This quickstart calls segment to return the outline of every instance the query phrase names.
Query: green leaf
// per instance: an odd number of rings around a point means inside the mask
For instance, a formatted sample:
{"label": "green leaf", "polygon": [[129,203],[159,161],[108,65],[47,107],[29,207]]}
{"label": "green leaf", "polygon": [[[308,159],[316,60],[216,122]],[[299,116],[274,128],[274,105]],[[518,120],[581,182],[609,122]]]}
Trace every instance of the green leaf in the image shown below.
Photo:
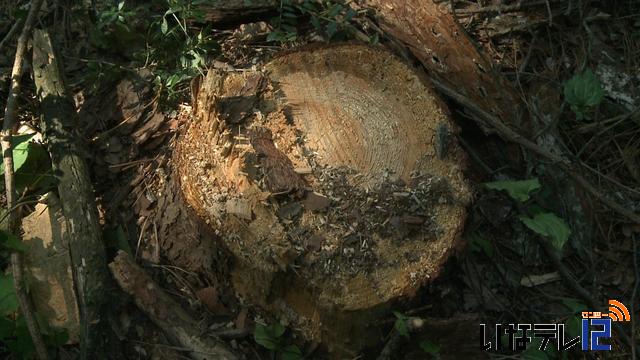
{"label": "green leaf", "polygon": [[329,22],[326,27],[326,32],[330,40],[337,32],[338,30],[338,24],[335,22]]}
{"label": "green leaf", "polygon": [[556,249],[561,250],[568,239],[571,232],[570,228],[566,224],[564,220],[552,213],[539,213],[532,218],[522,215],[518,217],[528,228],[543,236],[551,239],[553,245]]}
{"label": "green leaf", "polygon": [[435,343],[431,341],[425,340],[419,343],[420,348],[425,352],[429,354],[434,356],[438,356],[439,355],[440,347]]}
{"label": "green leaf", "polygon": [[4,230],[0,230],[0,246],[10,250],[15,251],[24,252],[28,250],[28,247],[22,242],[20,238]]}
{"label": "green leaf", "polygon": [[340,14],[343,8],[344,7],[340,4],[334,4],[330,9],[328,15],[329,18],[334,18],[339,14]]}
{"label": "green leaf", "polygon": [[255,342],[269,350],[275,350],[281,347],[280,338],[284,333],[285,329],[280,323],[275,323],[269,326],[265,326],[257,323],[254,332],[254,338]]}
{"label": "green leaf", "polygon": [[604,98],[604,90],[600,81],[596,75],[589,69],[588,69],[581,74],[577,74],[565,83],[564,90],[565,99],[571,106],[571,108],[578,117],[581,118],[586,110],[598,106]]}
{"label": "green leaf", "polygon": [[7,315],[15,312],[18,308],[18,303],[14,288],[14,283],[11,274],[7,274],[3,275],[0,275],[0,315]]}
{"label": "green leaf", "polygon": [[161,24],[161,30],[162,34],[166,34],[168,30],[168,23],[165,16],[164,18],[163,16]]}
{"label": "green leaf", "polygon": [[530,199],[530,194],[534,191],[538,190],[541,186],[537,178],[533,178],[528,180],[514,181],[499,181],[486,183],[484,184],[487,188],[495,190],[502,190],[506,191],[512,198],[520,202],[524,202]]}
{"label": "green leaf", "polygon": [[490,241],[489,241],[482,235],[478,233],[474,232],[469,237],[469,242],[470,250],[477,252],[481,252],[489,257],[493,257],[493,246]]}
{"label": "green leaf", "polygon": [[404,337],[409,338],[409,333],[407,325],[407,321],[408,317],[396,311],[393,311],[393,313],[396,317],[397,318],[394,324],[394,327],[399,334]]}
{"label": "green leaf", "polygon": [[[16,172],[24,165],[27,160],[29,153],[29,141],[33,138],[33,134],[28,134],[26,135],[20,135],[12,137],[14,172]],[[0,163],[0,174],[4,174],[4,163]]]}
{"label": "green leaf", "polygon": [[303,355],[300,349],[295,345],[289,345],[282,349],[281,355],[281,359],[284,360],[299,360],[303,358]]}

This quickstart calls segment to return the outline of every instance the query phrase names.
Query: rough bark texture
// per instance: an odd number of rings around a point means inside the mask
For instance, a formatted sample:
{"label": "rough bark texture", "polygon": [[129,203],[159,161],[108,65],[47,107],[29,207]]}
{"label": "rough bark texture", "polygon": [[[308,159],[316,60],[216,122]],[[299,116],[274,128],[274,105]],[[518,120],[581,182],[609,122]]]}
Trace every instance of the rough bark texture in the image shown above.
{"label": "rough bark texture", "polygon": [[103,340],[99,329],[102,309],[106,296],[105,287],[110,281],[107,267],[105,250],[92,186],[87,165],[83,157],[75,132],[78,128],[77,121],[77,114],[65,88],[61,68],[48,33],[37,29],[34,33],[33,60],[34,78],[43,116],[42,128],[52,160],[53,167],[58,173],[58,191],[68,231],[73,273],[78,299],[81,322],[81,357],[86,358],[90,355],[100,353]]}
{"label": "rough bark texture", "polygon": [[234,360],[238,358],[218,340],[202,335],[202,331],[197,327],[198,321],[182,309],[180,305],[161,289],[131,258],[127,253],[120,251],[109,267],[117,282],[126,293],[132,296],[137,306],[148,315],[151,320],[175,341],[180,345],[190,350],[190,355],[193,359],[202,360]]}
{"label": "rough bark texture", "polygon": [[239,297],[266,308],[302,330],[311,339],[323,341],[335,352],[358,350],[378,336],[367,330],[367,324],[388,311],[389,304],[396,299],[413,295],[420,286],[435,277],[457,243],[463,225],[470,194],[462,173],[466,157],[454,139],[455,128],[443,104],[419,74],[384,49],[357,44],[311,48],[282,55],[259,70],[234,73],[211,71],[203,81],[195,105],[195,117],[176,145],[175,163],[186,203],[207,223],[234,256],[233,285]]}
{"label": "rough bark texture", "polygon": [[210,1],[203,5],[200,5],[200,9],[205,12],[205,19],[214,23],[232,23],[236,21],[241,20],[246,23],[257,17],[267,14],[274,11],[279,6],[280,2],[275,0],[215,0]]}
{"label": "rough bark texture", "polygon": [[522,128],[522,115],[518,99],[514,97],[517,93],[495,69],[493,65],[477,48],[456,22],[449,10],[449,1],[438,2],[430,0],[361,0],[360,3],[366,7],[372,8],[383,30],[410,49],[411,53],[429,70],[430,75],[449,85],[476,103],[486,111],[497,116],[504,122],[517,128]]}

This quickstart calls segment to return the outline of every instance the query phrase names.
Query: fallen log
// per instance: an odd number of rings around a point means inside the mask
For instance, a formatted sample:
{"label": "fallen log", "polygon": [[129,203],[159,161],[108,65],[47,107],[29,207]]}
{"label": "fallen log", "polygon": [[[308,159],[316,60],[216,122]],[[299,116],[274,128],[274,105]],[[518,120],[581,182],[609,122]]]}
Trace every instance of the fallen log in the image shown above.
{"label": "fallen log", "polygon": [[264,16],[275,12],[280,5],[280,1],[272,0],[216,0],[199,4],[197,8],[204,13],[204,20],[217,24],[231,24],[239,22],[247,23]]}
{"label": "fallen log", "polygon": [[308,338],[325,343],[334,352],[349,353],[378,340],[378,334],[367,325],[387,312],[392,301],[412,296],[423,284],[434,279],[459,240],[471,195],[462,173],[467,158],[455,139],[456,128],[443,104],[419,73],[382,48],[359,45],[341,45],[311,48],[285,54],[265,65],[262,70],[225,73],[213,70],[203,79],[196,101],[194,119],[177,143],[173,160],[186,204],[218,235],[223,246],[231,252],[235,265],[231,275],[237,296],[265,308],[303,332]]}
{"label": "fallen log", "polygon": [[126,252],[120,251],[109,266],[114,277],[123,290],[132,297],[135,303],[152,321],[181,346],[189,350],[191,358],[199,360],[234,360],[238,358],[219,340],[202,335],[201,329],[197,328],[198,320],[192,317],[174,300],[159,287],[131,258]]}
{"label": "fallen log", "polygon": [[35,30],[33,40],[33,76],[41,106],[42,118],[41,125],[46,144],[51,156],[53,169],[57,172],[58,192],[64,214],[72,263],[72,268],[80,316],[80,342],[81,358],[85,359],[94,354],[102,353],[104,338],[101,332],[101,315],[106,297],[105,289],[109,283],[106,255],[92,186],[87,165],[84,159],[82,150],[75,132],[78,130],[77,114],[74,106],[65,88],[61,68],[48,32],[42,30]]}

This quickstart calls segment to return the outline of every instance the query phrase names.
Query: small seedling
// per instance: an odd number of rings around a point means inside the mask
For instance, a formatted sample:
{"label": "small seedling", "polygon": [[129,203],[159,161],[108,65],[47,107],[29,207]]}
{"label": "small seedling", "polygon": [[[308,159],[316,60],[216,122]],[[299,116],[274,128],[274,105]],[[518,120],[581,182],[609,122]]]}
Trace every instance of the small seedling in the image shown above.
{"label": "small seedling", "polygon": [[586,69],[583,73],[574,75],[571,79],[566,82],[564,88],[564,93],[565,101],[570,104],[572,110],[575,114],[577,119],[581,120],[585,118],[587,112],[598,106],[604,98],[604,90],[600,81],[596,75],[589,69]]}

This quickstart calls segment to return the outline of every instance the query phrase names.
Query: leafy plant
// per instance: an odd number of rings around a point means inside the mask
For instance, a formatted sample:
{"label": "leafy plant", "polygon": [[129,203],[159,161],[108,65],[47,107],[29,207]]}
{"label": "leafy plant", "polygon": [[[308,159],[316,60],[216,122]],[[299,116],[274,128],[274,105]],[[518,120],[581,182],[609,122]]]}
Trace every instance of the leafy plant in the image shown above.
{"label": "leafy plant", "polygon": [[[31,142],[30,142],[33,137],[32,133],[27,135],[18,135],[12,137],[12,145],[14,168],[14,173],[21,169],[23,165],[27,162]],[[4,173],[4,163],[0,163],[0,175]]]}
{"label": "leafy plant", "polygon": [[292,344],[286,345],[283,338],[286,328],[279,323],[275,323],[271,325],[256,324],[254,331],[254,339],[256,343],[271,351],[275,354],[278,354],[282,360],[295,360],[302,359],[303,355],[300,349],[296,345]]}
{"label": "leafy plant", "polygon": [[[31,358],[34,352],[34,347],[25,320],[20,316],[15,316],[18,309],[18,303],[14,288],[13,279],[10,274],[0,275],[0,343],[4,345],[16,358],[26,359]],[[36,312],[36,318],[45,343],[51,349],[64,345],[68,340],[68,335],[65,329],[57,329],[50,327]]]}
{"label": "leafy plant", "polygon": [[584,119],[586,113],[600,104],[604,97],[604,90],[600,81],[596,75],[589,69],[586,69],[583,73],[574,75],[571,79],[566,82],[564,88],[564,95],[565,99],[570,105],[578,120]]}
{"label": "leafy plant", "polygon": [[4,230],[0,230],[0,245],[3,249],[11,251],[16,251],[23,252],[27,251],[26,245],[22,242],[20,238]]}
{"label": "leafy plant", "polygon": [[407,324],[407,322],[409,318],[405,315],[399,312],[393,310],[393,314],[396,316],[396,320],[394,324],[394,327],[399,334],[404,337],[409,338],[409,332]]}
{"label": "leafy plant", "polygon": [[518,217],[528,228],[541,235],[550,239],[553,246],[558,250],[562,250],[571,233],[571,231],[564,221],[564,220],[552,213],[546,212],[537,214],[532,218],[522,215]]}
{"label": "leafy plant", "polygon": [[333,1],[323,1],[305,0],[301,1],[289,0],[281,0],[279,15],[271,19],[270,23],[274,29],[267,37],[267,41],[274,41],[282,43],[292,42],[298,39],[298,28],[307,22],[311,24],[316,33],[330,41],[335,39],[344,40],[355,32],[356,28],[353,24],[353,20],[357,13],[355,10],[341,2]]}
{"label": "leafy plant", "polygon": [[487,188],[501,191],[505,191],[515,200],[521,202],[529,201],[531,193],[541,188],[538,178],[533,178],[528,180],[514,181],[499,181],[486,183],[484,184]]}
{"label": "leafy plant", "polygon": [[[91,34],[92,43],[98,48],[114,50],[120,56],[127,56],[133,59],[136,66],[150,70],[154,76],[156,85],[169,100],[175,100],[180,96],[183,85],[194,77],[202,74],[207,65],[205,60],[209,54],[217,51],[219,47],[208,28],[195,29],[188,24],[192,22],[204,22],[205,13],[197,6],[207,2],[203,0],[167,0],[162,2],[166,8],[162,16],[155,16],[150,4],[143,4],[131,9],[122,1],[118,5],[99,14],[99,20]],[[117,73],[119,70],[104,61],[89,62],[90,68],[99,75],[93,77],[99,79],[111,73]]]}

